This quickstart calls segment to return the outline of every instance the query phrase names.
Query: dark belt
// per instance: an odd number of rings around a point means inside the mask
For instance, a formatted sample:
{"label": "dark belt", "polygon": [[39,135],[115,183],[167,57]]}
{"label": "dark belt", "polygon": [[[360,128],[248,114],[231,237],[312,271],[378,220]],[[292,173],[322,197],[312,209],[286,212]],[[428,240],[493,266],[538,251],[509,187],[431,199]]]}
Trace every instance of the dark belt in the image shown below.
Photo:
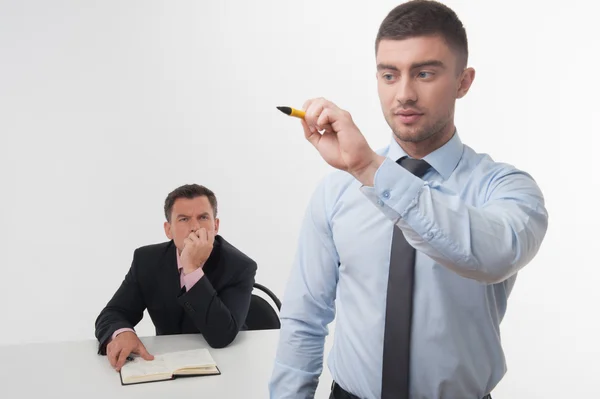
{"label": "dark belt", "polygon": [[[360,399],[359,397],[350,393],[346,391],[338,384],[334,381],[333,380],[330,399]],[[492,399],[491,394],[489,394],[485,396],[481,399]]]}

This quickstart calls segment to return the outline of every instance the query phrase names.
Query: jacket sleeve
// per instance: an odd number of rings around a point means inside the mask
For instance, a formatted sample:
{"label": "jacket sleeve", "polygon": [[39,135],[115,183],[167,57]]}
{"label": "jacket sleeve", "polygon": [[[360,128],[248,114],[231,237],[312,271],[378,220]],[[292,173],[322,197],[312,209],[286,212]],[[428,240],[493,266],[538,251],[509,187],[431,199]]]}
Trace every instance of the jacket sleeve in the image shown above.
{"label": "jacket sleeve", "polygon": [[146,307],[138,281],[138,271],[136,259],[136,253],[130,268],[119,288],[96,319],[95,326],[95,335],[99,342],[98,354],[106,355],[106,347],[113,333],[117,330],[123,328],[129,328],[133,329],[143,317],[143,313]]}
{"label": "jacket sleeve", "polygon": [[249,309],[251,294],[255,280],[257,266],[254,261],[249,261],[241,271],[218,293],[205,275],[188,291],[178,297],[178,301],[194,324],[202,333],[208,344],[214,348],[224,348],[234,340],[244,323]]}

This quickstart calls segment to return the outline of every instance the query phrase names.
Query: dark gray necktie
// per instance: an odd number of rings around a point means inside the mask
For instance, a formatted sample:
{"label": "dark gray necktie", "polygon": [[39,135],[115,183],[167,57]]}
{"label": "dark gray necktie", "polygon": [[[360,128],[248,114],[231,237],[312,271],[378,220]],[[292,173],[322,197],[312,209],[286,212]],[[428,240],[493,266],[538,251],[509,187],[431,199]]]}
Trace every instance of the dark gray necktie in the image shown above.
{"label": "dark gray necktie", "polygon": [[[398,227],[394,225],[388,282],[383,353],[382,388],[381,399],[409,399],[409,374],[411,327],[412,316],[415,249],[406,240],[403,233]],[[425,161],[404,157],[397,161],[400,165],[418,177],[422,177],[431,166]]]}

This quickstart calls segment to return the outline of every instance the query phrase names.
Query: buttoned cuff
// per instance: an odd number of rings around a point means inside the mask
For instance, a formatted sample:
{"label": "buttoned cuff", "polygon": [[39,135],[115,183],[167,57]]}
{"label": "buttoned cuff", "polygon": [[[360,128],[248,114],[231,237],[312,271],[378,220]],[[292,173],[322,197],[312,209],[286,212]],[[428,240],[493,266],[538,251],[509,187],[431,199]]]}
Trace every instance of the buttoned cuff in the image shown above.
{"label": "buttoned cuff", "polygon": [[426,183],[387,157],[376,171],[373,187],[363,186],[360,189],[367,198],[391,220],[395,223],[406,214],[410,208],[416,206],[419,195]]}
{"label": "buttoned cuff", "polygon": [[193,286],[204,276],[204,273],[202,267],[199,268],[195,270],[195,271],[183,276],[184,283],[187,291],[190,291]]}

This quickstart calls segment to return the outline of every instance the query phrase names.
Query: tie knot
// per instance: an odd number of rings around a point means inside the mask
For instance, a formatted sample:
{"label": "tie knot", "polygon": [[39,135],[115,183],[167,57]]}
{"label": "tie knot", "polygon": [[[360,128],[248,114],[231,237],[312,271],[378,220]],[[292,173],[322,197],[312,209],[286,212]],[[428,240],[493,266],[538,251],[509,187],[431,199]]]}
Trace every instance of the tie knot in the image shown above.
{"label": "tie knot", "polygon": [[418,177],[422,177],[427,171],[431,167],[425,160],[419,159],[414,159],[406,156],[399,159],[397,163],[413,174]]}

